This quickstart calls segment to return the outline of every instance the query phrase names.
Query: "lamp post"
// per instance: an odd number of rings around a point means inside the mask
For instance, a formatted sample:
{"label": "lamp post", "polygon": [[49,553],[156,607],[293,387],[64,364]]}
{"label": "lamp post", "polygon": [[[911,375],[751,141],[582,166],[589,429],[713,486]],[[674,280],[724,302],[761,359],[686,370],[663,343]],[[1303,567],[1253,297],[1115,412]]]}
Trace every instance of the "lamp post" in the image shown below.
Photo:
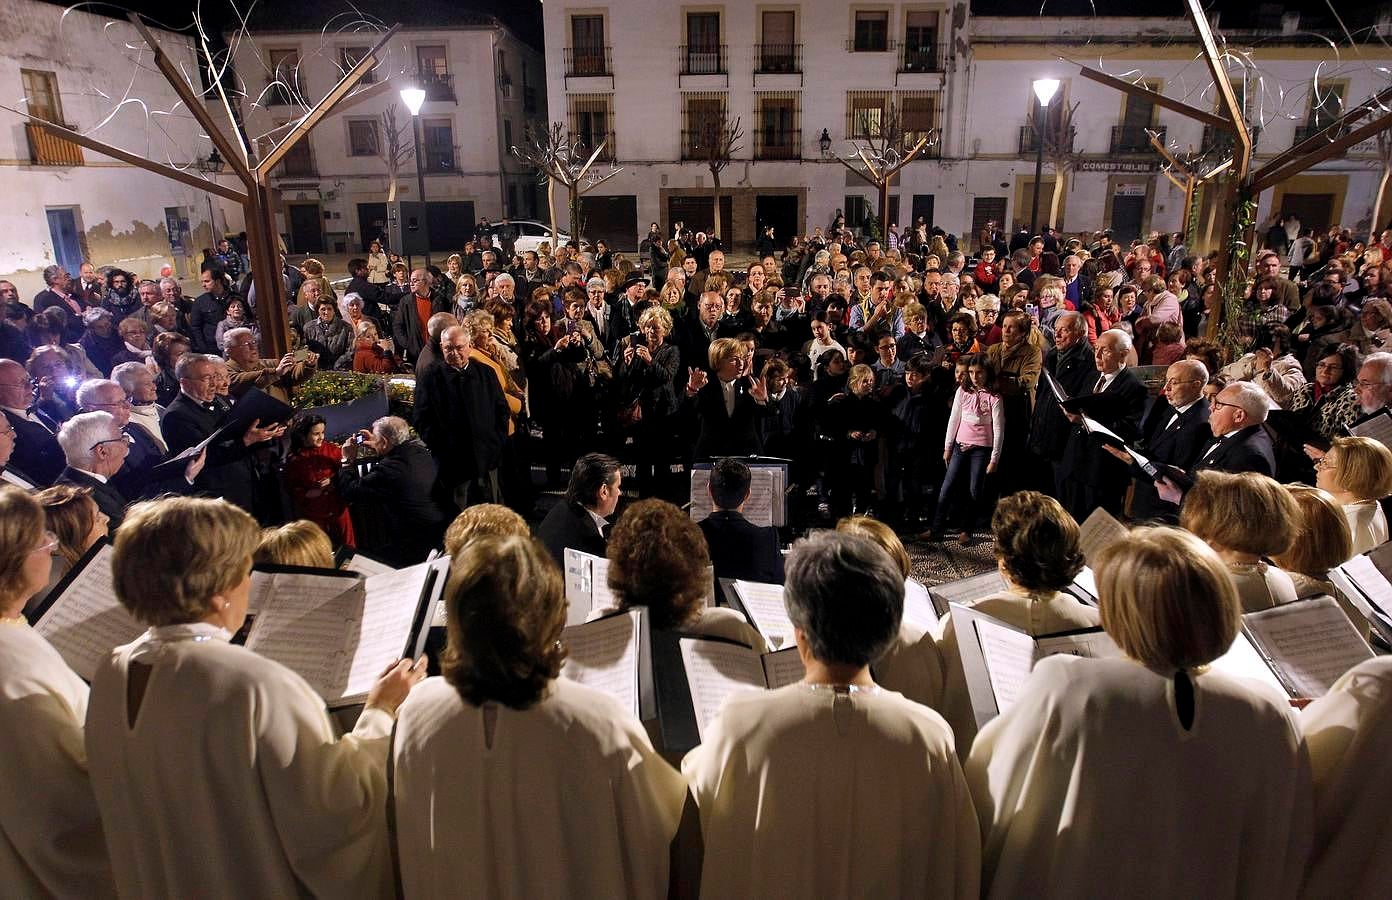
{"label": "lamp post", "polygon": [[1031,236],[1039,234],[1038,217],[1039,201],[1043,159],[1043,119],[1047,116],[1047,107],[1061,84],[1058,79],[1035,79],[1032,84],[1033,90],[1041,106],[1034,116],[1034,123],[1036,134],[1036,159],[1031,216]]}
{"label": "lamp post", "polygon": [[413,118],[413,134],[418,184],[419,202],[421,206],[421,218],[420,225],[424,241],[425,266],[430,264],[429,246],[430,238],[428,220],[428,208],[426,204],[423,159],[424,148],[422,124],[419,114],[426,99],[426,91],[417,84],[401,89],[400,96]]}

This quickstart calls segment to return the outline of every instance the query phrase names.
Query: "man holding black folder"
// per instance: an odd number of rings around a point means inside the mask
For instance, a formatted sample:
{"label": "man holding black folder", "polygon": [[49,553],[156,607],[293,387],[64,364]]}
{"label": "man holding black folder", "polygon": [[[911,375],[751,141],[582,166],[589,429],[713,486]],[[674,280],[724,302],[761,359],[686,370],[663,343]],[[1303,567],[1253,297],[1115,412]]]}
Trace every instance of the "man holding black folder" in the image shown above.
{"label": "man holding black folder", "polygon": [[1163,476],[1156,481],[1156,490],[1161,500],[1178,505],[1199,471],[1209,469],[1231,473],[1256,472],[1275,478],[1276,466],[1272,441],[1264,427],[1271,403],[1264,391],[1252,382],[1235,382],[1224,389],[1211,400],[1209,424],[1213,439],[1208,442],[1198,459],[1187,471],[1168,466],[1162,469]]}
{"label": "man holding black folder", "polygon": [[1060,501],[1079,523],[1100,506],[1115,516],[1120,515],[1130,477],[1127,467],[1104,452],[1092,434],[1096,422],[1123,440],[1133,440],[1148,393],[1144,385],[1126,365],[1127,356],[1133,344],[1127,332],[1114,329],[1099,335],[1094,353],[1098,376],[1086,393],[1061,400],[1065,415],[1073,425],[1060,465],[1063,475]]}
{"label": "man holding black folder", "polygon": [[[1093,350],[1087,341],[1087,326],[1080,313],[1067,311],[1057,317],[1054,324],[1055,345],[1044,357],[1044,369],[1068,397],[1078,396],[1091,390],[1098,377]],[[1030,438],[1030,450],[1040,458],[1051,462],[1053,470],[1053,486],[1056,497],[1063,494],[1063,480],[1068,471],[1063,456],[1072,427],[1059,405],[1050,394],[1052,389],[1047,379],[1041,379],[1037,389]]]}

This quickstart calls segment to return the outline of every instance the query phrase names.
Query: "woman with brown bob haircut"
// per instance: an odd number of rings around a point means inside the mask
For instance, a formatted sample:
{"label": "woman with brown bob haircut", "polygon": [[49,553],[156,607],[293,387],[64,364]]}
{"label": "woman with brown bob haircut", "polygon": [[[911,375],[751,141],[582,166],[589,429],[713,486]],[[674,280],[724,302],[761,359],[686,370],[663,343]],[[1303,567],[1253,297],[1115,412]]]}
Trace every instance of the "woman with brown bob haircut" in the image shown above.
{"label": "woman with brown bob haircut", "polygon": [[1285,552],[1294,540],[1300,510],[1285,488],[1267,476],[1252,472],[1236,474],[1209,470],[1201,472],[1194,486],[1185,494],[1179,524],[1208,544],[1227,565],[1242,602],[1243,612],[1255,612],[1293,601],[1298,597],[1290,575],[1265,561]]}
{"label": "woman with brown bob haircut", "polygon": [[[1275,688],[1206,667],[1229,649],[1240,627],[1241,606],[1223,560],[1197,537],[1174,528],[1139,528],[1101,553],[1096,565],[1102,624],[1124,654],[1120,658],[1088,659],[1060,653],[1040,660],[1008,709],[981,729],[964,769],[984,834],[982,896],[1292,897],[1297,894],[1309,845],[1310,768],[1288,699]],[[1142,853],[1117,853],[1119,846],[1146,848]]]}
{"label": "woman with brown bob haircut", "polygon": [[642,500],[628,507],[612,530],[606,553],[609,562],[608,583],[621,611],[638,606],[646,607],[653,628],[732,639],[764,653],[767,648],[763,637],[747,623],[742,615],[733,609],[706,606],[706,599],[713,591],[711,563],[708,548],[699,526],[677,507],[662,500]]}
{"label": "woman with brown bob haircut", "polygon": [[454,558],[445,592],[449,644],[442,658],[443,677],[428,678],[402,707],[393,745],[395,838],[405,896],[457,895],[461,883],[478,896],[548,896],[561,884],[573,896],[658,898],[667,896],[669,845],[676,832],[686,792],[682,778],[655,753],[639,721],[613,697],[559,676],[567,653],[561,640],[566,614],[563,578],[544,547],[532,537],[482,535],[466,543]]}
{"label": "woman with brown bob haircut", "polygon": [[1347,521],[1339,504],[1327,491],[1304,484],[1287,484],[1285,488],[1300,510],[1293,541],[1286,552],[1273,556],[1272,560],[1292,578],[1299,600],[1327,595],[1335,599],[1366,640],[1369,634],[1370,624],[1367,618],[1329,579],[1329,572],[1353,556],[1351,537]]}

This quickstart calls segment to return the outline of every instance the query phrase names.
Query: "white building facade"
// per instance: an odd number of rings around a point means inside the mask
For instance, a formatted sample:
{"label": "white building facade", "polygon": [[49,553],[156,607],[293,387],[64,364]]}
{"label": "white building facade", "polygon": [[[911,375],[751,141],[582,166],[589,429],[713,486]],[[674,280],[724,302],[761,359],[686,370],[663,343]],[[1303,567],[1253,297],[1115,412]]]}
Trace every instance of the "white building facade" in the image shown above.
{"label": "white building facade", "polygon": [[[278,228],[290,253],[356,253],[387,232],[389,129],[382,115],[393,107],[400,143],[408,151],[398,169],[397,200],[420,201],[416,163],[410,152],[417,135],[423,139],[421,156],[432,250],[458,250],[481,218],[532,217],[539,213],[536,177],[507,151],[521,140],[528,121],[544,122],[546,107],[543,56],[493,18],[462,13],[455,19],[426,26],[403,25],[363,85],[389,79],[402,86],[419,81],[428,97],[415,124],[395,87],[358,102],[347,103],[315,127],[272,173],[271,184],[279,193]],[[303,30],[256,30],[250,40],[236,41],[233,63],[244,96],[238,106],[247,133],[264,151],[279,134],[276,129],[298,118],[373,46],[378,37],[372,31],[333,33],[308,23]]]}
{"label": "white building facade", "polygon": [[[121,267],[143,277],[155,277],[164,265],[197,273],[196,253],[227,225],[221,212],[205,192],[144,171],[45,133],[14,112],[0,110],[0,192],[6,202],[0,206],[0,276],[15,282],[25,302],[43,287],[41,271],[56,262],[75,274],[82,261]],[[178,97],[151,64],[149,53],[136,54],[142,42],[130,24],[31,0],[3,0],[3,15],[12,36],[0,65],[5,105],[63,124],[99,140],[178,168],[194,166],[200,145],[198,125],[178,109]],[[194,50],[187,36],[156,30],[155,35],[171,59],[184,71],[197,72]]]}
{"label": "white building facade", "polygon": [[[1165,177],[1145,131],[1162,130],[1167,145],[1181,152],[1204,147],[1204,125],[1080,77],[1079,64],[1145,81],[1163,93],[1201,108],[1216,109],[1212,86],[1187,19],[974,17],[966,2],[848,3],[827,1],[656,6],[635,0],[594,3],[573,0],[543,5],[550,117],[593,146],[607,137],[620,172],[583,201],[587,233],[630,248],[651,222],[709,228],[713,221],[712,180],[697,145],[712,121],[739,119],[745,135],[722,177],[725,242],[748,244],[766,224],[783,237],[828,224],[840,209],[852,224],[877,211],[877,192],[832,158],[850,153],[849,137],[876,122],[893,104],[909,134],[932,134],[932,150],[903,170],[890,192],[890,220],[904,227],[919,217],[957,234],[973,233],[991,218],[1008,228],[1031,221],[1035,158],[1032,79],[1054,77],[1063,81],[1054,109],[1077,105],[1074,171],[1065,177],[1057,226],[1070,231],[1112,228],[1120,239],[1181,227],[1184,195]],[[1316,37],[1299,34],[1298,24],[1287,33],[1228,34],[1249,120],[1260,127],[1255,166],[1338,113],[1340,103],[1355,103],[1386,86],[1392,52],[1373,42],[1341,59]],[[1287,208],[1307,223],[1366,227],[1380,173],[1371,141],[1263,195],[1261,211]],[[1046,162],[1039,224],[1048,211],[1054,175]]]}

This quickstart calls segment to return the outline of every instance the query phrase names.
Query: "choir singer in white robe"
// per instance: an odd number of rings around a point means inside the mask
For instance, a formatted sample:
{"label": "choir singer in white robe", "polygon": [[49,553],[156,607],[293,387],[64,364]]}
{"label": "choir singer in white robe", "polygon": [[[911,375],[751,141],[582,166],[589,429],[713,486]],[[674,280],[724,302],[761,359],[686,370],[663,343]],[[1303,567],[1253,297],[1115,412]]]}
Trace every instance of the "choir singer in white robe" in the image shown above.
{"label": "choir singer in white robe", "polygon": [[983,895],[988,897],[1287,898],[1299,891],[1310,844],[1310,767],[1288,699],[1271,687],[1204,668],[1229,648],[1239,629],[1240,603],[1222,560],[1197,537],[1172,528],[1141,528],[1101,553],[1097,568],[1102,623],[1126,657],[1094,660],[1059,654],[1040,661],[1011,707],[981,730],[965,768],[983,830]]}
{"label": "choir singer in white robe", "polygon": [[[1098,626],[1098,611],[1063,591],[1081,571],[1085,561],[1079,543],[1079,526],[1056,499],[1038,492],[1024,491],[1001,498],[991,519],[997,565],[1007,590],[972,602],[972,608],[1036,637]],[[953,730],[958,757],[965,761],[978,731],[962,664],[958,639],[950,615],[943,616],[938,647],[944,661],[944,688],[942,697],[926,701],[944,716]]]}
{"label": "choir singer in white robe", "polygon": [[424,660],[395,662],[376,683],[353,732],[338,740],[321,698],[295,672],[228,641],[246,620],[252,556],[260,534],[252,517],[226,501],[175,497],[135,505],[116,534],[112,577],[118,601],[150,629],[137,641],[116,649],[94,677],[87,729],[87,752],[120,894],[132,897],[382,897],[393,892],[385,813],[387,744],[396,709],[425,671]]}
{"label": "choir singer in white robe", "polygon": [[946,722],[932,710],[876,686],[868,668],[899,631],[904,591],[903,575],[881,548],[859,535],[823,532],[798,543],[788,558],[784,598],[806,674],[802,682],[771,692],[743,692],[731,696],[683,765],[699,808],[705,847],[701,894],[707,897],[978,897],[980,834]]}
{"label": "choir singer in white robe", "polygon": [[640,723],[611,696],[558,676],[566,653],[560,639],[567,612],[562,577],[544,546],[529,537],[474,536],[454,557],[446,590],[448,645],[442,656],[443,677],[427,679],[402,707],[393,749],[393,800],[404,896],[659,898],[667,896],[669,849],[680,820],[686,789],[684,779],[654,751]]}
{"label": "choir singer in white robe", "polygon": [[1392,778],[1392,657],[1382,656],[1363,662],[1343,675],[1325,696],[1310,704],[1299,717],[1311,760],[1314,784],[1314,837],[1310,864],[1302,895],[1312,898],[1385,898],[1392,882],[1392,817],[1388,811],[1385,787]]}
{"label": "choir singer in white robe", "polygon": [[45,639],[32,630],[21,613],[27,598],[46,584],[57,537],[45,531],[45,516],[40,504],[18,487],[0,484],[0,759],[4,759],[4,774],[0,776],[0,880],[4,895],[18,897],[113,897],[115,892],[97,807],[88,775],[82,728],[88,706],[88,688]]}

